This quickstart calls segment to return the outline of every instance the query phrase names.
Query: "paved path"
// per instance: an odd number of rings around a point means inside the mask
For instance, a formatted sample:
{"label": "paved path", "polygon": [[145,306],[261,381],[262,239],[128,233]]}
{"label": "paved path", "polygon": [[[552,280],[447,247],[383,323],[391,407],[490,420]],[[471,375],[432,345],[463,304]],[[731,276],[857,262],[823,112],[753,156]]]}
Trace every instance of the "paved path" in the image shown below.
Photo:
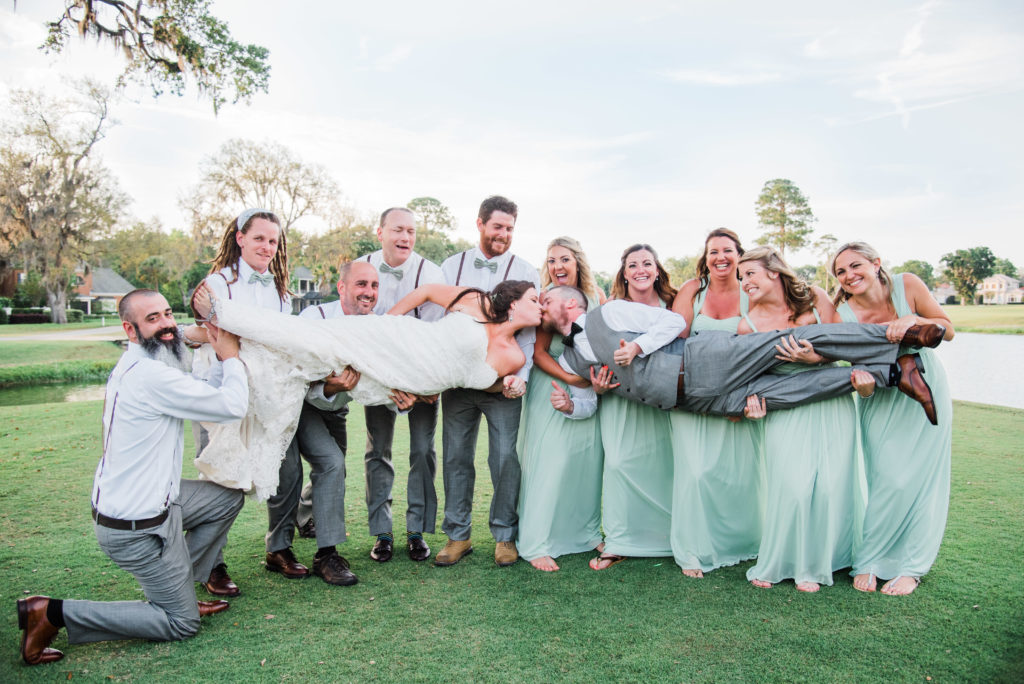
{"label": "paved path", "polygon": [[5,341],[120,341],[126,339],[123,329],[120,325],[95,328],[90,328],[18,335],[0,335],[0,342]]}

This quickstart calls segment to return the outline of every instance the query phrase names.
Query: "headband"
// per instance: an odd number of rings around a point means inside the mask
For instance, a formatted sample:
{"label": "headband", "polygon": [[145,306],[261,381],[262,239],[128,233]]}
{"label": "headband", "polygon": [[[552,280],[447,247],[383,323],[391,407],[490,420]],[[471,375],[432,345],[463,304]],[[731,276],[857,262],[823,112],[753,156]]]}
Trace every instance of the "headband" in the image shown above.
{"label": "headband", "polygon": [[241,232],[246,223],[256,214],[263,213],[272,214],[269,211],[261,208],[250,208],[242,212],[236,219],[236,231]]}

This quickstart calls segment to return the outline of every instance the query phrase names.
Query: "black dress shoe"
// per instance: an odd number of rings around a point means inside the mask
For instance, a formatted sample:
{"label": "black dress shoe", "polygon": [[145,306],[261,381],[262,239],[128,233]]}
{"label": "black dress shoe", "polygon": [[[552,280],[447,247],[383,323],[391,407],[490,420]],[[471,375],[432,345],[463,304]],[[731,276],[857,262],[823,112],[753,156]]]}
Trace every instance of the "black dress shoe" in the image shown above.
{"label": "black dress shoe", "polygon": [[392,558],[393,552],[393,541],[390,537],[379,536],[370,554],[371,559],[380,562],[387,562]]}
{"label": "black dress shoe", "polygon": [[239,587],[232,581],[227,572],[226,565],[222,563],[213,568],[207,581],[203,585],[209,594],[217,596],[236,597],[241,593]]}
{"label": "black dress shoe", "polygon": [[290,547],[277,551],[267,553],[265,561],[267,570],[283,574],[288,579],[298,579],[308,577],[309,573],[308,568],[297,561]]}
{"label": "black dress shoe", "polygon": [[310,518],[309,520],[298,528],[300,538],[315,539],[316,535],[316,530],[314,518]]}
{"label": "black dress shoe", "polygon": [[319,576],[327,583],[340,586],[350,586],[357,583],[358,579],[352,572],[346,559],[333,552],[322,556],[315,556],[313,566],[313,574]]}
{"label": "black dress shoe", "polygon": [[920,358],[919,354],[906,354],[897,358],[897,364],[900,370],[900,376],[897,386],[899,390],[921,404],[924,409],[927,418],[932,425],[937,425],[937,418],[936,409],[930,387],[923,377],[921,371]]}
{"label": "black dress shoe", "polygon": [[56,649],[48,648],[60,630],[47,620],[47,610],[50,600],[47,596],[34,596],[17,600],[18,622],[19,629],[23,631],[21,642],[21,654],[25,663],[32,665],[54,662],[63,658],[63,653]]}
{"label": "black dress shoe", "polygon": [[431,550],[420,534],[407,535],[407,543],[409,556],[414,561],[423,561],[429,558],[431,554]]}
{"label": "black dress shoe", "polygon": [[197,601],[200,617],[204,617],[227,610],[230,605],[228,601],[222,600],[217,600],[213,601]]}

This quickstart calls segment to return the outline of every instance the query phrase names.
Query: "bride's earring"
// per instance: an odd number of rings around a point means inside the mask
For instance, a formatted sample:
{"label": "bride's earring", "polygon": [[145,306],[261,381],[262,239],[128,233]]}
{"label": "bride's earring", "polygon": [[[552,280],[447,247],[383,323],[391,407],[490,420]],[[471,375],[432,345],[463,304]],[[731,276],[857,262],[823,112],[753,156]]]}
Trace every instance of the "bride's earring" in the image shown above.
{"label": "bride's earring", "polygon": [[514,316],[514,308],[510,307],[509,314],[509,323],[513,322]]}

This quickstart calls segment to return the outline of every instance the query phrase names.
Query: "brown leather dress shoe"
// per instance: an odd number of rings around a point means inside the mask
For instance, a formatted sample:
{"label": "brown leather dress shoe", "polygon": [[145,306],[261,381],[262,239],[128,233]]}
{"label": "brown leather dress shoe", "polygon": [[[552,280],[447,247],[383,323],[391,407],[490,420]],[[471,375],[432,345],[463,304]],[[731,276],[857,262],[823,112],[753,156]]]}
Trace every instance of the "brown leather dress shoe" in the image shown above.
{"label": "brown leather dress shoe", "polygon": [[369,555],[374,560],[381,563],[389,561],[393,555],[393,539],[385,536],[379,536],[376,541]]}
{"label": "brown leather dress shoe", "polygon": [[213,601],[199,601],[197,602],[200,618],[227,610],[230,605],[228,601],[224,600],[215,600]]}
{"label": "brown leather dress shoe", "polygon": [[434,562],[436,566],[444,567],[453,565],[458,562],[465,556],[472,553],[473,549],[470,540],[449,540],[441,551],[436,556]]}
{"label": "brown leather dress shoe", "polygon": [[266,570],[281,573],[288,579],[298,579],[308,577],[310,573],[307,567],[298,562],[293,553],[291,547],[280,550],[266,553]]}
{"label": "brown leather dress shoe", "polygon": [[313,573],[329,584],[340,586],[350,586],[357,583],[358,579],[352,572],[346,559],[335,552],[322,556],[314,557]]}
{"label": "brown leather dress shoe", "polygon": [[25,599],[18,599],[17,604],[19,629],[23,630],[21,642],[21,654],[25,663],[32,665],[54,662],[63,658],[63,653],[56,649],[48,648],[60,630],[48,621],[46,614],[50,598],[42,596],[33,596]]}
{"label": "brown leather dress shoe", "polygon": [[316,528],[314,519],[311,518],[298,528],[298,533],[301,538],[314,539],[316,538]]}
{"label": "brown leather dress shoe", "polygon": [[905,354],[897,358],[897,364],[900,370],[900,376],[897,386],[899,390],[922,405],[929,421],[933,425],[937,425],[937,416],[931,389],[923,377],[920,365],[920,356],[916,354]]}
{"label": "brown leather dress shoe", "polygon": [[421,534],[416,533],[407,535],[407,545],[409,556],[413,561],[423,561],[429,558],[431,554],[431,550],[424,540]]}
{"label": "brown leather dress shoe", "polygon": [[946,330],[943,326],[936,324],[921,324],[909,327],[900,343],[909,346],[934,348],[938,346],[942,340]]}
{"label": "brown leather dress shoe", "polygon": [[506,567],[515,564],[519,559],[519,555],[514,542],[511,541],[507,542],[497,542],[495,550],[495,562],[500,567]]}
{"label": "brown leather dress shoe", "polygon": [[207,592],[214,596],[235,597],[241,594],[239,587],[233,582],[227,572],[226,565],[222,563],[213,568],[207,581],[203,585]]}

